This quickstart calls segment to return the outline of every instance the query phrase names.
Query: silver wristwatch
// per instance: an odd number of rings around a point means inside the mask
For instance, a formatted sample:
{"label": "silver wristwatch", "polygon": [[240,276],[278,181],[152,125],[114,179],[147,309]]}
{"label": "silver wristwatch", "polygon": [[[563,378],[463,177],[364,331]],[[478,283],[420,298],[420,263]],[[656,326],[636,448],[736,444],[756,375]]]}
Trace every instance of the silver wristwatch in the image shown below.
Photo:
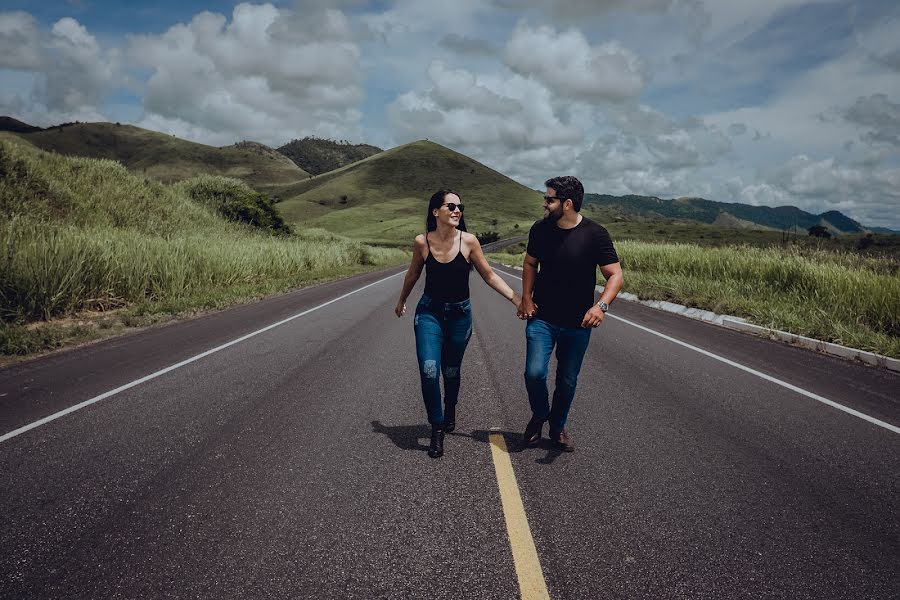
{"label": "silver wristwatch", "polygon": [[609,305],[606,303],[602,301],[598,301],[596,305],[600,308],[602,312],[606,313],[609,309]]}

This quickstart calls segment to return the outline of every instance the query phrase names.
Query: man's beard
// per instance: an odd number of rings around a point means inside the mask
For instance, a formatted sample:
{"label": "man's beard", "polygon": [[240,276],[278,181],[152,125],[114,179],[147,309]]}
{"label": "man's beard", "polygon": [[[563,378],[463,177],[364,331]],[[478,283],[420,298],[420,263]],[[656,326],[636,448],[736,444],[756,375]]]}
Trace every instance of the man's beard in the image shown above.
{"label": "man's beard", "polygon": [[553,210],[547,210],[547,215],[543,219],[543,220],[551,223],[555,223],[561,218],[563,214],[563,210],[559,209]]}

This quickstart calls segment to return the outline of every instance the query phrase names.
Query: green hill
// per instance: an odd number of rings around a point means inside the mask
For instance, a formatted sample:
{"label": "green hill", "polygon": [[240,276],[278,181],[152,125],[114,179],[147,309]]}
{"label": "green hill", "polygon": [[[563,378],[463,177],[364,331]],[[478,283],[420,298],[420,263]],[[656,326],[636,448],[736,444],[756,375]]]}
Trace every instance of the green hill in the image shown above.
{"label": "green hill", "polygon": [[375,146],[364,144],[353,145],[346,142],[339,142],[313,137],[306,137],[299,140],[295,139],[276,150],[287,157],[303,170],[311,174],[316,175],[331,171],[381,152],[383,150]]}
{"label": "green hill", "polygon": [[41,131],[41,127],[36,127],[7,116],[0,116],[0,131],[7,131],[17,133],[29,133],[37,131]]}
{"label": "green hill", "polygon": [[52,127],[47,129],[18,135],[40,149],[66,155],[115,160],[120,162],[132,172],[144,174],[166,183],[190,178],[202,174],[217,175],[238,178],[253,186],[268,184],[282,184],[308,178],[308,174],[275,150],[254,142],[244,142],[220,148],[183,140],[177,137],[132,126],[109,123],[77,123]]}
{"label": "green hill", "polygon": [[855,234],[864,233],[869,230],[856,221],[837,211],[829,211],[818,215],[809,213],[793,206],[770,207],[733,203],[724,203],[698,198],[663,199],[656,197],[634,195],[614,196],[599,194],[585,194],[585,203],[624,217],[634,217],[646,219],[679,219],[734,228],[804,232],[813,225],[822,225],[834,234]]}
{"label": "green hill", "polygon": [[427,201],[436,190],[448,187],[458,192],[466,208],[465,218],[469,232],[497,231],[505,235],[528,231],[528,227],[542,215],[540,194],[468,157],[433,142],[417,141],[382,152],[342,168],[290,185],[268,190],[280,198],[279,209],[288,221],[304,226],[319,227],[357,239],[381,244],[408,244],[417,233],[424,231]]}

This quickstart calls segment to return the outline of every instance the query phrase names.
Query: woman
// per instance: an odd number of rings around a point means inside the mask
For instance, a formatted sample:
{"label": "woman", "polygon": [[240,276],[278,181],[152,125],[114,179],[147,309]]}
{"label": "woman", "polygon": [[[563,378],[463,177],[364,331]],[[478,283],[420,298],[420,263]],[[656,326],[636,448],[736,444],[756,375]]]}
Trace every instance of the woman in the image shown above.
{"label": "woman", "polygon": [[[460,384],[460,365],[473,328],[469,295],[469,272],[473,265],[487,284],[516,306],[521,298],[488,265],[477,238],[466,231],[462,204],[457,194],[448,189],[437,191],[431,198],[426,216],[426,233],[415,237],[412,260],[404,281],[395,312],[399,318],[406,312],[405,301],[425,267],[426,281],[424,293],[416,308],[414,324],[417,354],[423,397],[432,431],[428,454],[435,459],[443,454],[444,433],[454,431],[456,406]],[[441,404],[440,374],[444,377],[444,411]]]}

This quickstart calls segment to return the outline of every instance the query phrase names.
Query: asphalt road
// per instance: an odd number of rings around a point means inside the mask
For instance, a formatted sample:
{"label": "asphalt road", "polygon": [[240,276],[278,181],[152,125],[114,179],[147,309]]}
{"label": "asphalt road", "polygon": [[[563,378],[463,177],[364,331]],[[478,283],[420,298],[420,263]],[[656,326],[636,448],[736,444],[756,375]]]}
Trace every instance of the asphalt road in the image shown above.
{"label": "asphalt road", "polygon": [[16,365],[0,371],[0,436],[290,317],[301,316],[0,442],[0,598],[517,598],[519,589],[488,438],[494,428],[504,433],[546,584],[551,598],[900,598],[900,434],[635,327],[636,323],[900,427],[900,376],[622,302],[592,337],[569,422],[577,451],[560,455],[547,446],[522,450],[516,441],[529,416],[522,379],[525,329],[509,304],[472,276],[474,333],[465,358],[457,433],[447,437],[445,457],[432,461],[425,452],[429,432],[420,396],[410,315],[422,284],[408,302],[411,311],[401,320],[391,312],[402,281],[396,270],[319,286],[224,312]]}

